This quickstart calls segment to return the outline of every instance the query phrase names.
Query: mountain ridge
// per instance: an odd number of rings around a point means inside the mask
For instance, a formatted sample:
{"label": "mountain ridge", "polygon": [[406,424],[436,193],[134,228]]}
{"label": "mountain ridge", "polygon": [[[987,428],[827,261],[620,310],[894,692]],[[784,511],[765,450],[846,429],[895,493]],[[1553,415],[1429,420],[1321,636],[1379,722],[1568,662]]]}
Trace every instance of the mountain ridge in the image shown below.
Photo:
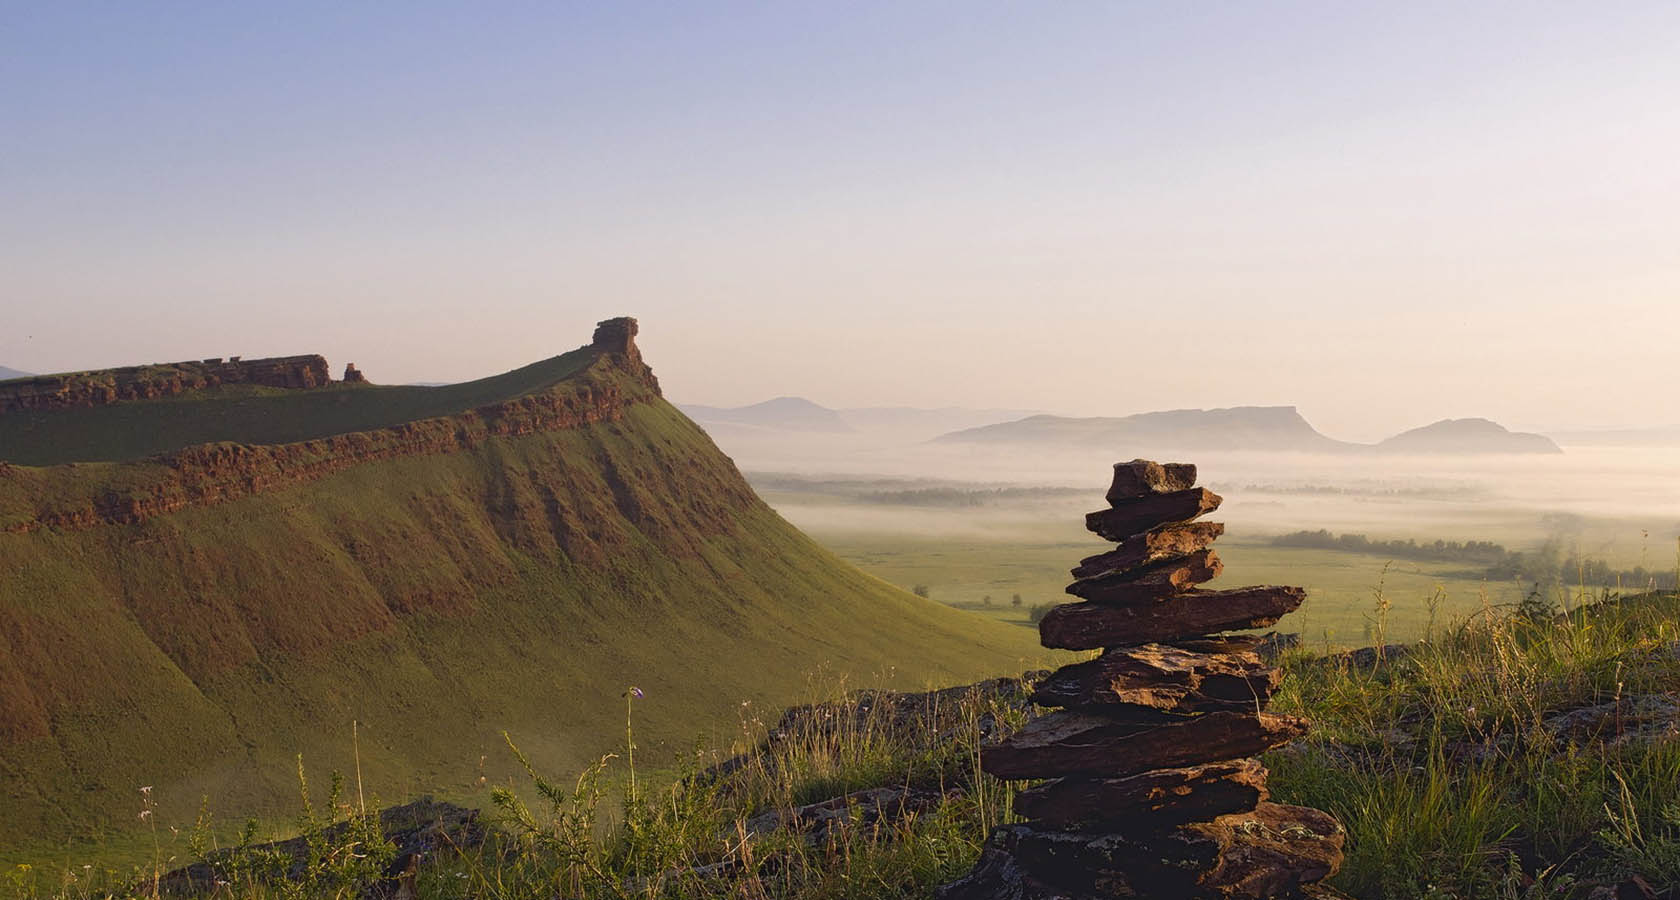
{"label": "mountain ridge", "polygon": [[1141,413],[1122,417],[1068,417],[1044,415],[944,434],[933,440],[946,443],[1091,444],[1121,444],[1141,455],[1164,450],[1256,450],[1334,453],[1488,453],[1492,452],[1557,453],[1562,450],[1544,436],[1509,431],[1486,419],[1447,419],[1370,444],[1341,441],[1318,432],[1293,406],[1241,406],[1211,409],[1180,409]]}

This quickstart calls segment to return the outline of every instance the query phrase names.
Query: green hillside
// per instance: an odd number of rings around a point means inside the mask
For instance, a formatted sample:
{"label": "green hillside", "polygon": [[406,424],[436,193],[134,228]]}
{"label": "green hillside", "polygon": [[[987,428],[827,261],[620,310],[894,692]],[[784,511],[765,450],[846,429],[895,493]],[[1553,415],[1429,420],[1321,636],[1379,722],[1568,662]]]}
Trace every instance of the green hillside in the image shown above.
{"label": "green hillside", "polygon": [[[176,440],[318,438],[346,425],[396,427],[287,447],[195,449],[182,458],[235,461],[246,466],[169,491],[192,470],[175,456],[121,464],[0,467],[0,807],[0,857],[24,859],[67,841],[118,837],[135,828],[140,786],[152,786],[160,821],[189,822],[204,796],[226,814],[278,815],[296,803],[295,754],[318,770],[352,768],[350,722],[360,721],[360,761],[369,791],[389,801],[428,791],[456,797],[513,774],[499,734],[505,728],[546,771],[575,770],[623,740],[625,688],[640,686],[637,744],[655,762],[732,723],[744,700],[763,706],[800,699],[813,672],[915,686],[977,678],[1038,661],[1035,634],[925,601],[850,568],[763,505],[702,430],[665,402],[631,346],[629,354],[589,348],[488,380],[441,390],[349,387],[127,404],[66,415],[63,428],[114,459],[157,450]],[[543,404],[600,420],[530,431]],[[417,452],[415,435],[450,434],[447,452]],[[53,517],[90,497],[92,515]],[[56,427],[43,415],[26,432],[46,437]],[[474,409],[430,423],[399,418]],[[367,461],[329,465],[347,447]],[[152,510],[124,521],[112,510]]]}

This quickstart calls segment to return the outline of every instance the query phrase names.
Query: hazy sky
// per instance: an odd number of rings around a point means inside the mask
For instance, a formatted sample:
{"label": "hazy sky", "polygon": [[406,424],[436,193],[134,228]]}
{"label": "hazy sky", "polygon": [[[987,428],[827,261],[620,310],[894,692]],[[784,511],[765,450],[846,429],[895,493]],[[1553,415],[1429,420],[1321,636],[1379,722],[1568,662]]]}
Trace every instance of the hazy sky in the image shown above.
{"label": "hazy sky", "polygon": [[1171,407],[1290,403],[1334,437],[1368,439],[1445,416],[1486,415],[1516,426],[1680,422],[1675,396],[1680,328],[1680,3],[1646,3],[685,3],[183,3],[0,5],[0,365],[41,372],[215,355],[320,352],[387,382],[476,378],[580,345],[599,317],[639,315],[645,352],[674,399],[729,405],[797,393],[831,406],[959,404],[1111,415]]}

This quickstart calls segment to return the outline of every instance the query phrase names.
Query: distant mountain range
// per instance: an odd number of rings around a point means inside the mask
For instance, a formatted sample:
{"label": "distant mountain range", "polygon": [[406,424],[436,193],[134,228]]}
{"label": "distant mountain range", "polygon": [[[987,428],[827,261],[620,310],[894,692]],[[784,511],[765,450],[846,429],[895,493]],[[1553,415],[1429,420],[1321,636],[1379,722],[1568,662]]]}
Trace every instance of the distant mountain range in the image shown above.
{"label": "distant mountain range", "polygon": [[1033,414],[1030,410],[997,409],[886,407],[831,409],[799,397],[782,397],[747,406],[727,408],[692,404],[678,404],[683,412],[706,427],[728,426],[728,430],[738,432],[743,428],[780,433],[891,433],[910,440],[925,440],[949,432],[1018,419]]}
{"label": "distant mountain range", "polygon": [[1318,433],[1293,407],[1238,407],[1212,410],[1188,409],[1145,413],[1122,417],[1073,418],[1041,414],[1016,421],[963,430],[940,436],[937,441],[974,443],[985,442],[1121,445],[1128,444],[1160,448],[1334,451],[1351,446]]}
{"label": "distant mountain range", "polygon": [[8,380],[18,378],[30,377],[35,373],[31,373],[9,368],[4,366],[0,366],[0,381]]}
{"label": "distant mountain range", "polygon": [[1143,413],[1122,417],[1068,417],[1005,409],[883,407],[832,409],[799,397],[782,397],[752,405],[730,408],[685,404],[678,407],[705,428],[730,436],[786,434],[890,434],[911,441],[1079,446],[1102,445],[1144,453],[1185,450],[1253,450],[1329,453],[1458,454],[1521,453],[1562,453],[1557,444],[1544,435],[1513,432],[1485,418],[1446,419],[1400,433],[1374,444],[1341,441],[1320,433],[1292,406],[1185,409]]}
{"label": "distant mountain range", "polygon": [[1126,449],[1122,452],[1153,452],[1165,450],[1258,450],[1333,453],[1371,452],[1402,453],[1561,453],[1559,446],[1542,435],[1511,432],[1487,419],[1449,419],[1399,434],[1373,445],[1339,441],[1317,431],[1292,407],[1238,407],[1208,410],[1190,409],[1146,413],[1123,417],[1074,418],[1044,415],[948,433],[935,439],[944,443],[1012,443],[1042,445],[1103,445]]}

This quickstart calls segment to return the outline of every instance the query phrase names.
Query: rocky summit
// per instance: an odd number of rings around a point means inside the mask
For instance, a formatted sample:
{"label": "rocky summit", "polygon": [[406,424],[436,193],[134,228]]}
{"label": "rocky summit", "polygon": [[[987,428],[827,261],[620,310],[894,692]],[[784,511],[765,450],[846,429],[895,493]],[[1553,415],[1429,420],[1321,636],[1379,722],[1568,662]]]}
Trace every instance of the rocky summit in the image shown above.
{"label": "rocky summit", "polygon": [[1340,866],[1344,833],[1337,820],[1319,810],[1268,803],[1265,769],[1254,756],[1306,734],[1306,720],[1264,712],[1283,675],[1257,655],[1257,638],[1216,633],[1269,624],[1301,605],[1303,589],[1268,585],[1210,592],[1197,586],[1219,576],[1222,566],[1209,546],[1223,531],[1222,525],[1190,521],[1218,507],[1219,496],[1194,486],[1196,467],[1136,460],[1116,465],[1107,509],[1087,515],[1088,528],[1119,546],[1082,561],[1067,592],[1083,599],[1054,610],[1041,621],[1041,642],[1048,647],[1104,650],[1099,658],[1063,667],[1039,683],[1032,702],[1056,709],[981,751],[981,768],[1000,779],[1048,779],[1016,795],[1014,811],[1026,821],[996,828],[972,872],[940,890],[940,900],[1093,900],[1108,897],[1275,899],[1332,895],[1318,884]]}

